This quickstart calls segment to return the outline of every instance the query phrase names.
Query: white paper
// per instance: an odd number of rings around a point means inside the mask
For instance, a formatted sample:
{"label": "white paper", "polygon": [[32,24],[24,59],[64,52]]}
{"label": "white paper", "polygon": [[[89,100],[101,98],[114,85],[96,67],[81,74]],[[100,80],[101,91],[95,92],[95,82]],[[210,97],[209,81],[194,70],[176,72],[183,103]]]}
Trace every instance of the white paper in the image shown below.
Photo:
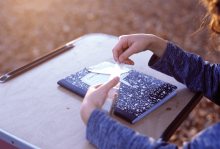
{"label": "white paper", "polygon": [[91,86],[98,85],[96,84],[101,84],[105,83],[108,79],[110,75],[104,74],[90,73],[88,74],[81,79],[81,81]]}
{"label": "white paper", "polygon": [[[100,74],[94,73],[90,73],[88,74],[81,79],[81,81],[91,86],[97,85],[98,84],[102,84],[108,81],[108,80],[110,76],[109,74]],[[123,73],[125,74],[121,74],[120,79],[120,81],[129,86],[131,86],[129,83],[123,80],[129,73]]]}
{"label": "white paper", "polygon": [[122,68],[123,68],[124,64],[125,63],[121,63],[117,62],[116,63],[113,69],[109,78],[109,80],[112,80],[113,78],[118,76],[119,77],[120,77]]}

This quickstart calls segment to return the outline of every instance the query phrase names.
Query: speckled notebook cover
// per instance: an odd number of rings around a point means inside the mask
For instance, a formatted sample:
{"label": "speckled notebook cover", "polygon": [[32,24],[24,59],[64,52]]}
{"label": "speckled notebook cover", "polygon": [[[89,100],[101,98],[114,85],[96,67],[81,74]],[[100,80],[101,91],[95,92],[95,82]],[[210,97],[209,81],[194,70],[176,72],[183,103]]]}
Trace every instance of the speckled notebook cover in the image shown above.
{"label": "speckled notebook cover", "polygon": [[[175,96],[177,87],[171,84],[165,82],[143,73],[139,72],[135,70],[132,70],[126,73],[129,73],[123,79],[120,83],[120,87],[118,99],[118,103],[115,109],[115,115],[116,115],[130,122],[130,123],[134,123],[142,118],[146,115],[174,96]],[[58,80],[58,84],[84,97],[90,85],[87,84],[81,81],[83,77],[90,73],[86,67],[84,69],[65,78],[59,81]],[[114,67],[115,64],[103,62],[89,69],[102,69],[106,67]],[[126,84],[122,82],[127,82]]]}

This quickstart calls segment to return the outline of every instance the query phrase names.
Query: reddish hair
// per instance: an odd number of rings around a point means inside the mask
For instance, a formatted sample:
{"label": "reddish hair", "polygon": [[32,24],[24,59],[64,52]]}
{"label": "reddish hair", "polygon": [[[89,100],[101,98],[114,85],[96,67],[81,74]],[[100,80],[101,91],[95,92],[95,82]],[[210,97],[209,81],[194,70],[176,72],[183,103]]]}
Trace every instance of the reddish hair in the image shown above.
{"label": "reddish hair", "polygon": [[210,30],[215,34],[219,34],[220,36],[220,0],[203,0],[203,1],[205,5],[208,9],[209,12],[207,13],[210,14],[211,20],[209,26],[210,26]]}

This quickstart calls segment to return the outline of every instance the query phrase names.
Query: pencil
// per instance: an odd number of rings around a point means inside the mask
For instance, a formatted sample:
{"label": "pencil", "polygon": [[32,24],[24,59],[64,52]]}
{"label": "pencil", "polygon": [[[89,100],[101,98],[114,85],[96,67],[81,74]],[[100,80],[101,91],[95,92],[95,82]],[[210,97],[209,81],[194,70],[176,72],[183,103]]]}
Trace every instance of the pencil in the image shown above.
{"label": "pencil", "polygon": [[40,64],[41,63],[46,61],[53,57],[70,49],[74,47],[73,42],[70,42],[54,50],[31,62],[12,71],[0,77],[0,83],[6,82],[7,81],[11,79],[28,70]]}

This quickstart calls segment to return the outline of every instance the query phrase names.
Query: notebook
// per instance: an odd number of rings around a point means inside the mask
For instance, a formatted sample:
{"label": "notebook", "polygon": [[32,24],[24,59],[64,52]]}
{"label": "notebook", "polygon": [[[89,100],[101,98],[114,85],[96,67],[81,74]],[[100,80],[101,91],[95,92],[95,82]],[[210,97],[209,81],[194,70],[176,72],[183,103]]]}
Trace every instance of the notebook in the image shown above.
{"label": "notebook", "polygon": [[[141,72],[132,69],[128,67],[123,67],[122,73],[120,77],[120,86],[117,105],[116,105],[114,114],[118,116],[131,123],[135,123],[136,122],[154,110],[174,96],[176,95],[176,91],[177,87],[171,84],[167,83],[163,81]],[[88,68],[85,68],[58,81],[58,84],[78,94],[83,97],[84,97],[89,87],[97,84],[104,83],[109,79],[110,73],[114,66],[114,64],[109,62],[104,62]]]}

